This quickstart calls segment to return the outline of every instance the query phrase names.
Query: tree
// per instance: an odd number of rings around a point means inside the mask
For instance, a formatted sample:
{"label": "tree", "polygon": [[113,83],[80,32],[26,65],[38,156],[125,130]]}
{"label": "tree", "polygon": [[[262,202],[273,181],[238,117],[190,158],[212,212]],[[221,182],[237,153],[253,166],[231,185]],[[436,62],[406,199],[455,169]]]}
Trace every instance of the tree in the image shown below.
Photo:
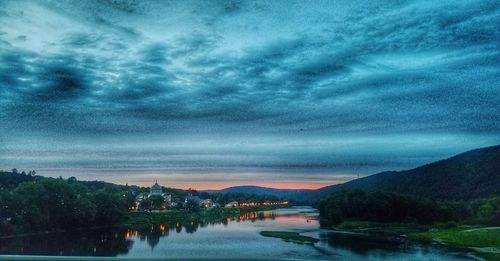
{"label": "tree", "polygon": [[50,217],[48,207],[48,199],[46,190],[42,184],[32,183],[21,183],[18,188],[15,189],[12,196],[12,200],[16,203],[13,215],[13,224],[17,225],[25,231],[32,231],[44,229],[47,229],[50,222]]}
{"label": "tree", "polygon": [[355,191],[342,192],[334,194],[319,203],[320,221],[322,225],[327,226],[335,225],[345,220],[359,220],[379,222],[402,222],[415,221],[424,224],[428,224],[452,220],[454,217],[453,213],[458,213],[449,210],[444,204],[422,199],[418,200],[407,196],[384,192],[367,192],[353,190]]}
{"label": "tree", "polygon": [[200,209],[199,204],[196,200],[190,199],[188,199],[185,205],[185,209],[189,211],[198,211]]}
{"label": "tree", "polygon": [[152,207],[156,209],[161,208],[165,202],[165,200],[162,196],[156,195],[154,196],[152,196],[148,199],[150,199],[152,203]]}
{"label": "tree", "polygon": [[105,189],[97,192],[94,198],[96,206],[96,211],[95,222],[99,224],[115,224],[122,220],[125,216],[127,212],[127,206],[126,199],[117,191],[113,189]]}

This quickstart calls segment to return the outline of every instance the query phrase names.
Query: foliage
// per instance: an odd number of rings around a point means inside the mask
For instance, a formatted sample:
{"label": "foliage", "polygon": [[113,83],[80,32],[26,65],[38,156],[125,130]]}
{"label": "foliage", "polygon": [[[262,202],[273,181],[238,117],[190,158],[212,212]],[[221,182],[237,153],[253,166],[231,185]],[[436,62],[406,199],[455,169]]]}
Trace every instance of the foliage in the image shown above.
{"label": "foliage", "polygon": [[[126,221],[139,224],[151,224],[151,222],[174,220],[181,223],[185,220],[195,222],[199,220],[217,220],[221,222],[227,222],[227,217],[254,210],[254,208],[236,209],[213,208],[201,211],[198,202],[194,200],[188,200],[185,209],[163,213],[159,216],[146,213],[134,215],[128,220],[128,208],[134,204],[136,196],[140,193],[149,191],[149,189],[135,186],[119,185],[98,181],[79,181],[75,177],[71,177],[66,180],[61,178],[56,179],[39,176],[34,176],[34,171],[24,174],[18,172],[0,172],[0,235],[18,232],[27,232],[78,228],[99,225],[118,225]],[[215,199],[214,195],[204,192],[199,192],[192,190],[187,191],[169,188],[163,188],[165,192],[171,194],[174,201],[181,202],[188,193],[202,197]],[[143,201],[141,205],[147,209],[157,209],[166,202],[162,196],[151,196]],[[236,199],[253,199],[258,197],[240,195]],[[227,195],[226,200],[235,200]],[[268,209],[264,207],[259,210]]]}
{"label": "foliage", "polygon": [[[434,229],[424,232],[411,233],[408,236],[413,239],[428,241],[432,240],[441,242],[443,243],[452,244],[464,247],[474,247],[475,250],[478,251],[477,255],[483,257],[488,260],[500,260],[500,252],[497,251],[500,249],[500,228],[496,227],[469,227],[463,226],[450,229]],[[488,250],[495,250],[492,252],[488,252]]]}
{"label": "foliage", "polygon": [[153,196],[152,196],[143,200],[141,204],[141,208],[144,209],[158,209],[165,203],[165,199],[161,196],[159,195],[155,195]]}
{"label": "foliage", "polygon": [[356,190],[354,191],[342,192],[333,194],[328,198],[321,201],[318,205],[321,218],[321,224],[325,226],[333,226],[345,221],[400,222],[414,222],[422,224],[430,224],[439,223],[439,227],[453,227],[460,223],[466,223],[490,225],[498,225],[500,222],[500,196],[494,195],[487,198],[470,201],[433,201],[420,198],[419,199],[404,195],[385,192],[367,192]]}
{"label": "foliage", "polygon": [[[92,225],[113,224],[124,218],[127,212],[127,201],[126,192],[122,192],[114,186],[103,186],[95,190],[90,190],[88,184],[77,181],[73,177],[68,180],[38,177],[13,173],[8,174],[0,173],[1,177],[0,198],[0,233],[10,233],[14,231],[24,232],[76,228]],[[14,188],[13,184],[17,184]]]}
{"label": "foliage", "polygon": [[281,231],[262,231],[261,230],[260,235],[267,237],[281,238],[282,239],[288,242],[291,242],[299,244],[305,244],[303,243],[313,244],[319,241],[320,240],[312,237],[300,235],[300,234],[295,232]]}
{"label": "foliage", "polygon": [[474,227],[460,226],[462,227],[458,227],[449,229],[432,229],[428,231],[409,234],[411,238],[418,239],[436,239],[441,241],[463,246],[482,247],[493,247],[500,248],[500,228]]}
{"label": "foliage", "polygon": [[41,178],[36,176],[30,175],[23,175],[19,173],[18,174],[16,169],[16,173],[12,172],[10,172],[0,171],[0,188],[7,189],[11,189],[17,187],[20,183],[30,181],[34,181]]}
{"label": "foliage", "polygon": [[[279,197],[274,195],[265,195],[267,194],[260,195],[249,193],[212,193],[211,196],[212,200],[221,204],[226,204],[232,201],[243,202],[258,202],[262,203],[267,201],[274,202],[282,200],[283,199]],[[202,193],[202,198],[204,198]]]}
{"label": "foliage", "polygon": [[185,209],[189,211],[198,211],[200,208],[198,201],[192,199],[188,199],[185,205]]}
{"label": "foliage", "polygon": [[447,221],[451,215],[450,211],[433,201],[421,200],[417,200],[407,196],[384,192],[349,191],[334,194],[326,200],[319,201],[319,210],[321,218],[320,222],[324,226],[331,226],[336,225],[345,220],[358,220],[380,222],[415,222],[425,224],[430,224],[437,221]]}
{"label": "foliage", "polygon": [[94,223],[101,224],[115,224],[120,221],[124,218],[127,212],[127,207],[126,196],[122,194],[118,191],[114,189],[105,189],[97,192],[94,197],[96,209],[96,214],[94,219]]}
{"label": "foliage", "polygon": [[414,169],[402,171],[388,171],[353,180],[342,184],[325,187],[313,192],[313,198],[318,199],[325,197],[332,193],[339,192],[343,190],[386,191],[408,195],[418,199],[447,200],[473,200],[500,193],[500,164],[498,163],[500,158],[500,145],[468,151],[450,158],[421,166]]}
{"label": "foliage", "polygon": [[470,212],[473,214],[472,217],[474,223],[479,223],[493,225],[500,225],[500,196],[494,195],[487,198],[476,200],[470,203]]}
{"label": "foliage", "polygon": [[250,213],[256,214],[250,216],[256,219],[264,219],[264,216],[260,216],[255,212],[258,211],[271,210],[276,208],[276,206],[257,206],[255,207],[248,207],[242,208],[238,207],[232,208],[215,208],[201,209],[195,212],[186,210],[169,210],[161,212],[133,212],[129,214],[126,224],[130,225],[135,228],[150,228],[153,226],[160,224],[169,224],[174,226],[178,223],[184,226],[193,222],[196,223],[205,224],[220,223],[227,224],[229,218],[230,219],[245,218],[245,214]]}

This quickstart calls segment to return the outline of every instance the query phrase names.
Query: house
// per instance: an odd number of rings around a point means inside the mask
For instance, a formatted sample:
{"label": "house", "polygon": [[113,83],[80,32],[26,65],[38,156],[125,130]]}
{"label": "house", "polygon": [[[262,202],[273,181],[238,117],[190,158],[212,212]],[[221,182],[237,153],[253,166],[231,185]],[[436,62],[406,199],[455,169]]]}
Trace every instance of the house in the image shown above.
{"label": "house", "polygon": [[135,197],[134,206],[128,210],[137,210],[144,199],[148,198],[148,194],[150,194],[146,192],[144,193],[140,193]]}
{"label": "house", "polygon": [[163,196],[164,198],[166,203],[170,205],[170,204],[172,201],[172,196],[169,194],[164,193]]}
{"label": "house", "polygon": [[200,201],[200,206],[206,208],[208,208],[213,207],[213,203],[211,199],[204,199]]}
{"label": "house", "polygon": [[228,203],[224,206],[228,208],[231,207],[238,207],[238,202],[236,201],[232,201]]}
{"label": "house", "polygon": [[161,186],[156,182],[152,186],[150,189],[150,192],[149,197],[154,196],[162,196],[164,199],[166,204],[168,205],[171,203],[172,199],[171,195],[169,194],[163,193],[163,190]]}
{"label": "house", "polygon": [[198,203],[202,202],[201,201],[201,200],[198,196],[194,196],[190,193],[188,193],[188,194],[185,198],[184,204],[185,203],[186,203],[190,200],[194,201]]}
{"label": "house", "polygon": [[170,194],[163,193],[163,190],[161,186],[156,182],[150,187],[150,192],[147,192],[139,193],[136,197],[134,202],[134,206],[129,209],[132,210],[138,210],[143,201],[151,197],[152,196],[160,196],[164,198],[165,202],[161,208],[164,208],[168,206],[172,206],[172,198]]}

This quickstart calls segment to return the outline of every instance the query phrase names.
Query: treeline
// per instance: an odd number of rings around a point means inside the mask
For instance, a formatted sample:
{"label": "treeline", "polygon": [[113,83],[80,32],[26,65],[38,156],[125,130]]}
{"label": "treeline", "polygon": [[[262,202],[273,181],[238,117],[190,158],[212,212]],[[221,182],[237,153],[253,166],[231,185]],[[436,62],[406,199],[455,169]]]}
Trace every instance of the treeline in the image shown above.
{"label": "treeline", "polygon": [[[16,187],[8,186],[0,186],[0,234],[9,234],[17,232],[23,232],[77,228],[86,226],[115,224],[125,218],[128,207],[134,200],[133,191],[120,189],[126,186],[117,186],[107,183],[82,183],[73,178],[67,180],[60,178],[56,179],[52,178],[33,177],[33,179],[20,183]],[[10,173],[9,179],[17,179],[23,175]]]}
{"label": "treeline", "polygon": [[[58,230],[105,225],[116,225],[128,218],[128,209],[133,206],[136,198],[140,193],[149,192],[149,188],[136,186],[120,185],[99,181],[80,181],[73,177],[66,179],[37,176],[35,171],[21,172],[14,169],[10,172],[0,170],[0,235],[24,232]],[[222,206],[230,201],[247,202],[254,202],[277,201],[278,197],[241,194],[227,194],[200,192],[193,190],[185,190],[169,188],[163,188],[164,192],[172,196],[172,201],[178,203],[175,208],[193,211],[201,209],[197,201],[189,201],[184,205],[184,199],[188,194],[205,199],[210,198]],[[164,202],[164,197],[152,197],[145,199],[142,205],[151,207],[141,208],[143,210],[159,208]]]}
{"label": "treeline", "polygon": [[243,202],[257,202],[261,203],[266,202],[275,202],[285,200],[282,198],[277,196],[271,195],[262,195],[243,193],[213,193],[209,196],[211,197],[213,201],[218,202],[221,204],[226,204],[232,201]]}
{"label": "treeline", "polygon": [[329,227],[337,225],[344,221],[399,222],[406,222],[424,224],[429,224],[450,222],[484,224],[500,224],[500,196],[491,196],[490,198],[471,201],[447,201],[441,202],[415,198],[403,195],[379,191],[375,192],[367,192],[356,190],[336,193],[327,198],[319,202],[318,207],[320,214],[320,222],[322,226]]}

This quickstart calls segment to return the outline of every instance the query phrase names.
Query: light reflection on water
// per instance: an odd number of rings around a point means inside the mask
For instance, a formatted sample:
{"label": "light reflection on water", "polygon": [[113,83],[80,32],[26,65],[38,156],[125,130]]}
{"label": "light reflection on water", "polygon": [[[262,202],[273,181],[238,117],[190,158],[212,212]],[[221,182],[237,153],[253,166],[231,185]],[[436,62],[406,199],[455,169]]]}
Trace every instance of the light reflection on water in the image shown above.
{"label": "light reflection on water", "polygon": [[[270,211],[247,213],[234,218],[229,217],[219,222],[193,221],[165,224],[139,229],[116,228],[99,229],[88,231],[76,231],[65,233],[58,233],[6,239],[0,239],[0,254],[66,255],[91,256],[159,257],[168,257],[239,258],[286,258],[309,259],[378,260],[457,260],[466,259],[464,253],[429,245],[423,245],[408,241],[369,237],[360,235],[334,234],[327,230],[319,229],[316,211],[309,207],[297,207]],[[274,230],[293,231],[321,239],[314,246],[294,244],[279,239],[260,236],[259,232],[265,230]]]}

